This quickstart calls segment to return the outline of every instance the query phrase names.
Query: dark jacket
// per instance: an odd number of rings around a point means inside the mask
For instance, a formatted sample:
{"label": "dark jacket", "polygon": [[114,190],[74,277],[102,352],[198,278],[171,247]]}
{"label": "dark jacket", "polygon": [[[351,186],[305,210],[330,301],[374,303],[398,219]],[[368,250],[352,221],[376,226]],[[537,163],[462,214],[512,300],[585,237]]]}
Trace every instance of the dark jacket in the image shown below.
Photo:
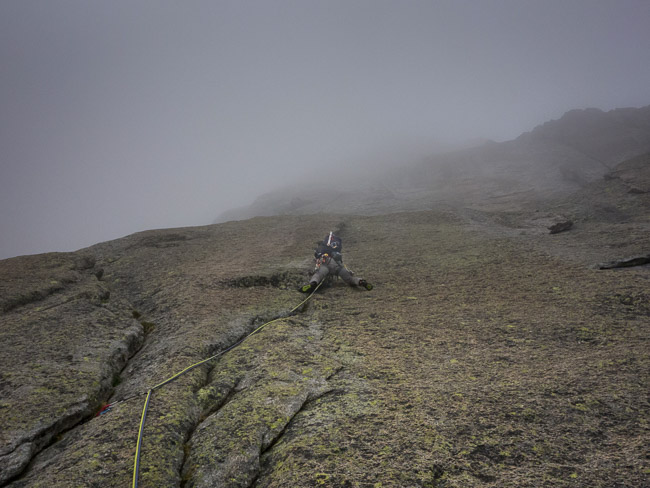
{"label": "dark jacket", "polygon": [[342,262],[342,243],[339,237],[333,236],[329,246],[327,244],[329,237],[328,235],[324,240],[319,243],[317,248],[314,254],[316,259],[320,259],[322,255],[327,254],[333,258],[338,262]]}

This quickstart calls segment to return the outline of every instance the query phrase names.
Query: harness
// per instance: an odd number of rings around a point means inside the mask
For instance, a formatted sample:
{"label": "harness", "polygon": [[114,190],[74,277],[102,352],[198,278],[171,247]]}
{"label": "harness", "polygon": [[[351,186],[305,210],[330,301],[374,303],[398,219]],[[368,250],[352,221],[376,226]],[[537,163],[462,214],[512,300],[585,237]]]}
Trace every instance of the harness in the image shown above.
{"label": "harness", "polygon": [[325,253],[320,256],[320,257],[316,259],[315,271],[316,271],[320,268],[322,264],[326,264],[328,263],[330,258],[329,254]]}

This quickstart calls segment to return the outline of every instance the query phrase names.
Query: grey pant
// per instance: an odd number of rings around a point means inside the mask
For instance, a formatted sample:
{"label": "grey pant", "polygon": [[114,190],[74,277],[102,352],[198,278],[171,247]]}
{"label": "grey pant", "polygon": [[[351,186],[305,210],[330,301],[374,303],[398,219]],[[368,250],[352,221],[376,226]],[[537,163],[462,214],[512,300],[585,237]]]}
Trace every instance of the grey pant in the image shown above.
{"label": "grey pant", "polygon": [[342,264],[340,264],[330,257],[328,257],[325,262],[323,262],[319,268],[310,279],[310,282],[315,282],[319,283],[329,275],[339,276],[348,284],[352,286],[358,286],[361,279],[352,275]]}

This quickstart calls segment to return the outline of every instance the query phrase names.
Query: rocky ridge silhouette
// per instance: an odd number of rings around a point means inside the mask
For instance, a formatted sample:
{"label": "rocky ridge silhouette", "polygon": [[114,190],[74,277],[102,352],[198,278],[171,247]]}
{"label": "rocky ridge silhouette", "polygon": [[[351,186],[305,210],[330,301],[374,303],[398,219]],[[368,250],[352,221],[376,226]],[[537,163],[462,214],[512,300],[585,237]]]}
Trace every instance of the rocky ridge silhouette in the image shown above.
{"label": "rocky ridge silhouette", "polygon": [[445,206],[506,210],[524,205],[531,209],[550,199],[569,195],[591,182],[599,180],[618,164],[635,156],[650,152],[650,105],[642,108],[623,108],[605,112],[598,109],[571,110],[559,119],[547,122],[511,141],[498,143],[488,142],[477,147],[436,155],[423,162],[396,161],[394,169],[375,174],[370,168],[363,181],[340,175],[336,189],[323,188],[317,183],[299,185],[261,196],[250,206],[229,211],[219,216],[215,223],[264,215],[311,214],[321,212],[370,215],[397,211],[428,210]]}

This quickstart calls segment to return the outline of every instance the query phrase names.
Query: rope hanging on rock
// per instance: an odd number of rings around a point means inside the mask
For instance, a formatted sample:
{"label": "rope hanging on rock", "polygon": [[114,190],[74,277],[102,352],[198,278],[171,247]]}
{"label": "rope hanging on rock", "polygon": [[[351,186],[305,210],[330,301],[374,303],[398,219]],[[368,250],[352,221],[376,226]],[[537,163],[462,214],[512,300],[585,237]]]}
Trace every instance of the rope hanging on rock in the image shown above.
{"label": "rope hanging on rock", "polygon": [[[242,343],[248,338],[260,331],[269,324],[288,318],[307,302],[311,299],[322,283],[321,281],[316,287],[310,295],[286,314],[263,324],[228,348],[208,358],[193,364],[154,386],[147,391],[147,396],[143,408],[139,428],[134,460],[133,477],[133,481],[132,488],[138,488],[138,483],[140,459],[143,431],[150,399],[153,391],[171,382],[189,371],[218,357],[233,349]],[[104,407],[100,412],[100,414],[106,413],[112,406],[119,402],[115,402]],[[134,397],[130,397],[121,401],[125,401]]]}

